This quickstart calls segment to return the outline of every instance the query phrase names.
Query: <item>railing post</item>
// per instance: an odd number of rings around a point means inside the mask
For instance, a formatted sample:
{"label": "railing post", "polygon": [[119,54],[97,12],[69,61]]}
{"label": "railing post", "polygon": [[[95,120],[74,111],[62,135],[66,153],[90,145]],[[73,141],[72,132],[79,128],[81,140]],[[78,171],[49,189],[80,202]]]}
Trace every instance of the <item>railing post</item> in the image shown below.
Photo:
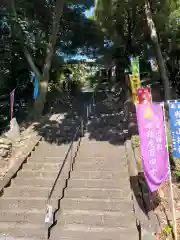
{"label": "railing post", "polygon": [[89,114],[88,104],[86,107],[87,117],[88,120]]}
{"label": "railing post", "polygon": [[93,107],[95,106],[95,102],[94,95],[94,91],[93,93]]}
{"label": "railing post", "polygon": [[85,136],[84,135],[84,123],[82,118],[81,123],[81,137]]}
{"label": "railing post", "polygon": [[74,170],[73,169],[73,148],[74,140],[72,143],[71,152],[71,156],[69,157],[71,157],[70,162],[71,166],[70,164],[70,171]]}
{"label": "railing post", "polygon": [[91,104],[91,102],[89,106],[89,108],[90,116],[92,111]]}

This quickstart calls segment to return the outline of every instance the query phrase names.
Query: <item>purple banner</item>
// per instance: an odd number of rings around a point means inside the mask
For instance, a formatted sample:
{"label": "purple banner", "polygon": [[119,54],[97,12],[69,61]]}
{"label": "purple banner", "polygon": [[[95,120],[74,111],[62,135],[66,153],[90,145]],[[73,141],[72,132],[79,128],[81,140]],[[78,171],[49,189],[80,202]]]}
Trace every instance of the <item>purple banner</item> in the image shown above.
{"label": "purple banner", "polygon": [[164,115],[162,106],[159,104],[151,104],[147,105],[143,104],[137,104],[136,107],[138,125],[140,140],[140,146],[143,163],[144,172],[145,178],[149,187],[150,191],[152,192],[156,191],[161,184],[165,181],[169,174],[169,164],[168,153],[166,147],[166,140],[164,120]]}

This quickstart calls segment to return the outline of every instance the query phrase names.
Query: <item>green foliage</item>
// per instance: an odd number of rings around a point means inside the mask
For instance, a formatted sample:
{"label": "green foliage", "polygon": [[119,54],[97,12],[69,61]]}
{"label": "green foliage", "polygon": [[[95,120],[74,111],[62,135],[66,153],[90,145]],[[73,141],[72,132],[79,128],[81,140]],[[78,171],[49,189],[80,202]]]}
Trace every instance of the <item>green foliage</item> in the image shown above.
{"label": "green foliage", "polygon": [[[105,62],[109,62],[112,61],[111,55],[117,48],[122,47],[127,55],[131,55],[146,56],[148,60],[150,57],[154,57],[150,53],[150,48],[154,48],[150,40],[150,36],[144,10],[144,5],[145,1],[141,0],[124,0],[120,1],[116,0],[97,0],[95,8],[95,18],[105,35],[106,42],[110,44],[108,50],[105,55]],[[167,67],[173,86],[177,86],[180,80],[179,76],[180,60],[180,23],[179,19],[180,13],[180,0],[160,0],[150,1],[153,20],[154,20],[161,48],[164,58],[167,64]]]}
{"label": "green foliage", "polygon": [[[53,13],[54,11],[55,1],[48,2],[43,0],[37,1],[18,0],[14,2],[14,6],[13,7],[10,0],[2,2],[4,8],[0,8],[0,51],[0,55],[1,67],[0,72],[1,84],[9,82],[10,73],[11,73],[13,59],[24,62],[25,61],[23,53],[23,46],[25,46],[31,54],[35,64],[41,73],[43,68],[47,45],[51,33]],[[94,21],[85,17],[84,11],[93,5],[93,1],[77,1],[73,3],[71,1],[67,1],[68,4],[65,4],[60,26],[58,34],[58,38],[55,51],[56,54],[52,62],[52,73],[56,70],[63,61],[58,59],[60,56],[79,53],[94,55],[103,44],[103,36],[101,32]],[[19,64],[19,66],[23,65],[27,71],[31,70],[30,66],[23,64]],[[13,71],[16,71],[15,67]]]}
{"label": "green foliage", "polygon": [[172,226],[168,224],[162,229],[162,233],[166,236],[170,236],[168,235],[172,234],[173,230]]}
{"label": "green foliage", "polygon": [[140,144],[140,140],[138,135],[133,135],[135,136],[132,136],[131,140],[134,148],[139,148]]}
{"label": "green foliage", "polygon": [[[91,86],[95,83],[90,81],[94,78],[97,79],[98,67],[98,65],[84,62],[84,63],[80,61],[72,61],[68,63],[63,65],[63,69],[68,69],[72,72],[71,76],[71,80],[73,83],[74,85],[75,83],[80,87],[84,87],[82,86],[91,85]],[[61,71],[61,73],[58,74],[61,76],[60,78],[61,82],[62,80],[64,81],[65,80],[64,76]]]}
{"label": "green foliage", "polygon": [[[8,95],[11,89],[18,86],[17,90],[22,92],[24,91],[24,96],[20,96],[26,101],[26,94],[24,90],[29,87],[30,81],[30,71],[32,71],[32,63],[40,74],[41,77],[43,71],[48,47],[52,40],[52,25],[55,14],[56,1],[34,0],[30,1],[24,0],[2,0],[0,4],[0,93]],[[89,9],[94,4],[93,0],[82,1],[80,0],[72,1],[66,0],[64,6],[59,28],[57,34],[57,41],[54,49],[54,54],[51,62],[49,63],[51,67],[50,74],[50,82],[57,84],[59,81],[64,62],[64,56],[72,54],[85,54],[92,56],[98,53],[103,46],[103,41],[104,37],[99,27],[93,19],[87,19],[85,15],[85,10]],[[76,69],[73,74],[75,90],[77,84],[87,77],[78,69]],[[31,62],[27,61],[27,56],[26,52],[30,58]]]}

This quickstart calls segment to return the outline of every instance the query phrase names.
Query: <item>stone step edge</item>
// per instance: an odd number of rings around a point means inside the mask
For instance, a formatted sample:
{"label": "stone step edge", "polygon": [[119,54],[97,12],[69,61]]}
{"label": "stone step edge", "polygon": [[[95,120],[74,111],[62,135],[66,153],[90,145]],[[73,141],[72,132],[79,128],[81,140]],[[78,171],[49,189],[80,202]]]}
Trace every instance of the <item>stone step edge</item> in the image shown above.
{"label": "stone step edge", "polygon": [[14,213],[18,215],[18,214],[22,214],[26,213],[31,214],[43,214],[45,216],[46,211],[41,209],[40,210],[38,209],[30,209],[32,210],[26,209],[3,209],[2,208],[1,213],[0,215],[4,214],[2,213],[14,214]]}
{"label": "stone step edge", "polygon": [[131,203],[132,205],[132,200],[128,200],[124,201],[124,199],[113,199],[107,198],[107,199],[91,198],[84,198],[86,199],[82,198],[84,199],[80,198],[71,198],[73,197],[69,198],[65,197],[61,200],[64,202],[66,202],[66,200],[70,201],[69,200],[73,201],[82,202],[96,202],[111,203],[122,203],[126,202],[127,203]]}
{"label": "stone step edge", "polygon": [[[6,200],[6,201],[11,200],[16,200],[21,201],[25,200],[30,201],[36,200],[41,201],[47,200],[47,197],[28,197],[30,196],[24,197],[20,196],[14,197],[10,197],[4,196],[6,197],[2,196],[4,197],[0,198],[0,203],[3,199],[3,201]],[[56,200],[59,198],[57,197],[53,197],[52,200]]]}
{"label": "stone step edge", "polygon": [[7,226],[7,229],[16,227],[18,230],[18,228],[20,229],[24,228],[33,229],[45,229],[45,224],[36,224],[24,223],[24,224],[13,222],[9,223],[9,222],[7,223],[3,222],[5,223],[1,222],[0,227],[0,231],[2,228],[6,228]]}
{"label": "stone step edge", "polygon": [[62,209],[62,216],[71,215],[82,215],[97,216],[102,216],[106,215],[113,216],[120,216],[124,217],[125,215],[125,213],[123,213],[120,211],[113,212],[107,211],[91,210],[92,211],[86,210],[74,210]]}
{"label": "stone step edge", "polygon": [[[79,226],[78,224],[68,224],[62,227],[62,229],[66,231],[75,231],[90,232],[88,233],[93,232],[113,232],[122,231],[123,234],[123,231],[128,231],[128,229],[131,230],[132,228],[130,229],[126,227],[106,227],[108,226],[102,227],[98,227],[96,226],[92,227],[92,226],[88,228],[87,227],[86,225],[82,226],[84,225]],[[136,226],[132,229],[135,230],[136,230]]]}

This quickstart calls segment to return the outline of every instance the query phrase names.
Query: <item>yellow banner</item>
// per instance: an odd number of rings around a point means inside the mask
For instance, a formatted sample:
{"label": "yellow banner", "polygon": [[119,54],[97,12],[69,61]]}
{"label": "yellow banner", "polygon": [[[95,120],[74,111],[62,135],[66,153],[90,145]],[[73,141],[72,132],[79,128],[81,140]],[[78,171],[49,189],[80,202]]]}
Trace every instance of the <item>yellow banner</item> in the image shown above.
{"label": "yellow banner", "polygon": [[132,96],[134,104],[137,104],[138,103],[137,90],[137,89],[141,87],[140,82],[140,78],[139,80],[138,76],[134,75],[130,75],[130,79],[129,77],[130,81],[132,93]]}

